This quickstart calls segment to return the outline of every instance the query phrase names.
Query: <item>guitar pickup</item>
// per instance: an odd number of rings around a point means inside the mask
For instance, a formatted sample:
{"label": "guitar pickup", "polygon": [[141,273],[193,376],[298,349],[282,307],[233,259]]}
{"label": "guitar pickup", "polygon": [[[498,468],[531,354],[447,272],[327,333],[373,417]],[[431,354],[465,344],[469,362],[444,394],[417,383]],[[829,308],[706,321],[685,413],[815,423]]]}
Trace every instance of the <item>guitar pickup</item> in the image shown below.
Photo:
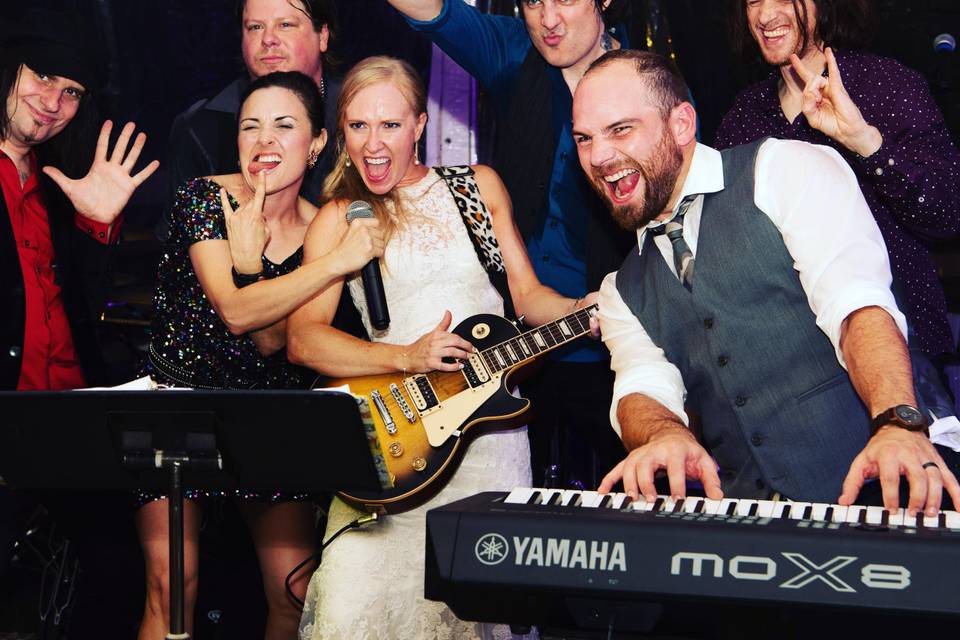
{"label": "guitar pickup", "polygon": [[388,434],[393,435],[397,434],[397,428],[389,410],[386,405],[381,394],[378,390],[371,391],[371,397],[377,410],[383,421]]}
{"label": "guitar pickup", "polygon": [[389,386],[391,394],[404,415],[410,423],[416,423],[416,417],[405,398],[402,394],[399,388],[395,383],[391,383]]}
{"label": "guitar pickup", "polygon": [[466,361],[462,361],[464,365],[462,372],[471,388],[475,388],[489,381],[490,376],[483,363],[479,353],[473,352]]}
{"label": "guitar pickup", "polygon": [[422,416],[425,412],[439,407],[439,401],[426,375],[418,374],[404,379],[403,384],[405,389],[412,400],[415,406]]}

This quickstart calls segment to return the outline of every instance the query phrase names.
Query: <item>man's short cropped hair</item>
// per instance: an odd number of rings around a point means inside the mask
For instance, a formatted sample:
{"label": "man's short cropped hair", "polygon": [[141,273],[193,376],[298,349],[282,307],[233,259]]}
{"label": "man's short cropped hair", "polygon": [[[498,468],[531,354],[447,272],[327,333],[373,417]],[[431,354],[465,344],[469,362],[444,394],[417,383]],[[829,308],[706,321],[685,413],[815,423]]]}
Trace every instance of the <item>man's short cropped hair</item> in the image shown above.
{"label": "man's short cropped hair", "polygon": [[632,64],[638,75],[646,83],[650,96],[650,101],[661,113],[666,118],[675,107],[689,100],[689,89],[680,71],[671,59],[653,52],[629,49],[618,49],[606,53],[592,63],[585,74],[584,78],[597,71],[622,61]]}

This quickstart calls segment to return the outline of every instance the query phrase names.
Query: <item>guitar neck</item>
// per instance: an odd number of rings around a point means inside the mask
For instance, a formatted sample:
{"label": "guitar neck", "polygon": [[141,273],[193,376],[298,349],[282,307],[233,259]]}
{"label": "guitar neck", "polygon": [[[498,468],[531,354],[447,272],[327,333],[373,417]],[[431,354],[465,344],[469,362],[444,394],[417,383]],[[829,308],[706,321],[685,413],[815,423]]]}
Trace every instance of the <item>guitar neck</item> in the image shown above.
{"label": "guitar neck", "polygon": [[480,352],[483,361],[492,374],[512,368],[535,358],[542,354],[562,346],[590,332],[589,321],[592,312],[598,307],[594,304],[535,328]]}

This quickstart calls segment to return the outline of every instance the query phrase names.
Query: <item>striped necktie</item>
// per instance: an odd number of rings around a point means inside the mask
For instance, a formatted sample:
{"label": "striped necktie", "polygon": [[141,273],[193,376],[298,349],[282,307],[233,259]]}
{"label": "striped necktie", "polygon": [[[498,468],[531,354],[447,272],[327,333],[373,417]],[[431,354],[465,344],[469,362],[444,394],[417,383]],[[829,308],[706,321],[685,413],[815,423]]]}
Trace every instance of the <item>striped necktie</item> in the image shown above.
{"label": "striped necktie", "polygon": [[692,252],[683,237],[683,220],[686,212],[700,194],[690,194],[681,201],[676,214],[671,220],[661,225],[648,229],[649,233],[654,236],[665,234],[670,241],[673,249],[675,269],[679,279],[687,289],[691,291],[695,260]]}

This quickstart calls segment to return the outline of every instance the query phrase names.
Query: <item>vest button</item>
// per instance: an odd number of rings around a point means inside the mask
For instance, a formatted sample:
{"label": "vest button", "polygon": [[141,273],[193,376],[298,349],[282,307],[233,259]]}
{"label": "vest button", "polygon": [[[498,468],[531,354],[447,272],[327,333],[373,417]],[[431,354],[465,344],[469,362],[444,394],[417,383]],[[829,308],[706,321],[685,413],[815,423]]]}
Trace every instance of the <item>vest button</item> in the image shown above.
{"label": "vest button", "polygon": [[703,324],[706,329],[712,329],[714,325],[714,320],[712,317],[708,317],[703,320]]}
{"label": "vest button", "polygon": [[757,489],[762,490],[766,489],[766,485],[764,480],[761,478],[762,479],[757,479],[755,483],[757,488]]}
{"label": "vest button", "polygon": [[541,182],[541,183],[538,184],[538,189],[542,191],[545,189],[545,184]]}
{"label": "vest button", "polygon": [[738,395],[735,399],[735,405],[738,407],[742,407],[746,405],[747,403],[748,398],[747,397],[742,395]]}
{"label": "vest button", "polygon": [[762,445],[764,441],[764,437],[759,434],[754,434],[751,438],[751,444],[758,447]]}
{"label": "vest button", "polygon": [[727,365],[729,361],[729,357],[725,355],[720,355],[717,360],[717,364],[721,367],[723,367]]}
{"label": "vest button", "polygon": [[22,352],[21,347],[17,346],[11,346],[8,351],[8,355],[12,358],[17,358],[21,356]]}

